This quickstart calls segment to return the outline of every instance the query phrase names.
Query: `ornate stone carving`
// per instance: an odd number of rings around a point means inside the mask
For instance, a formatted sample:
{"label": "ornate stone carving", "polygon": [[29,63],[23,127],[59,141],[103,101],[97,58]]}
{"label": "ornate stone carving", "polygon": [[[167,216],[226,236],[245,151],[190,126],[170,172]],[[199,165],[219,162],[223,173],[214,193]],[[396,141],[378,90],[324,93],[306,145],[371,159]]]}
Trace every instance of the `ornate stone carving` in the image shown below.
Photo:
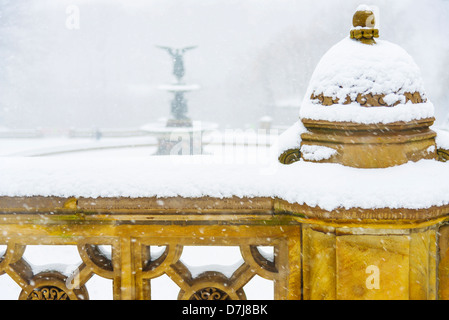
{"label": "ornate stone carving", "polygon": [[206,287],[194,293],[190,299],[191,300],[231,300],[228,294],[222,290],[219,289],[214,287]]}
{"label": "ornate stone carving", "polygon": [[[245,263],[238,268],[230,278],[219,272],[215,271],[206,271],[195,278],[191,278],[191,273],[185,265],[181,264],[176,267],[176,272],[185,280],[180,285],[181,290],[178,296],[178,300],[246,300],[246,296],[243,287],[254,275],[255,270]],[[169,271],[171,277],[174,275]]]}
{"label": "ornate stone carving", "polygon": [[[348,95],[342,105],[347,105],[353,103],[357,103],[364,107],[393,107],[398,105],[401,101],[398,101],[393,104],[387,104],[384,99],[386,95],[384,94],[380,94],[374,95],[370,93],[365,95],[359,94],[354,101]],[[317,95],[313,93],[310,98],[312,100],[316,100],[320,104],[325,106],[329,106],[339,104],[340,100],[337,98],[333,99],[332,97],[324,96],[323,93]],[[405,97],[405,104],[410,102],[413,104],[423,103],[427,102],[427,99],[422,97],[419,92],[409,93],[407,92],[402,95]]]}
{"label": "ornate stone carving", "polygon": [[70,300],[66,292],[63,290],[57,287],[51,286],[46,286],[44,287],[36,288],[28,295],[27,300]]}
{"label": "ornate stone carving", "polygon": [[288,149],[281,154],[278,159],[283,164],[291,164],[297,161],[299,161],[301,156],[300,151],[299,149]]}
{"label": "ornate stone carving", "polygon": [[438,160],[442,162],[446,162],[449,161],[449,150],[443,149],[437,149]]}
{"label": "ornate stone carving", "polygon": [[374,38],[378,38],[379,36],[379,30],[377,29],[352,29],[350,33],[351,39],[361,40],[366,41],[374,41],[373,37]]}
{"label": "ornate stone carving", "polygon": [[55,270],[40,273],[33,276],[32,273],[27,275],[29,276],[28,284],[23,287],[19,297],[20,300],[88,300],[89,296],[86,288],[83,284],[78,287],[73,287],[69,283],[67,276]]}
{"label": "ornate stone carving", "polygon": [[353,24],[354,28],[350,32],[350,37],[363,43],[371,45],[376,43],[374,39],[379,37],[379,30],[374,28],[376,22],[374,13],[370,10],[358,10],[353,17]]}
{"label": "ornate stone carving", "polygon": [[89,269],[96,274],[109,279],[112,279],[114,276],[113,264],[110,258],[102,251],[98,245],[94,245],[86,243],[79,243],[78,246],[78,251],[82,260]]}

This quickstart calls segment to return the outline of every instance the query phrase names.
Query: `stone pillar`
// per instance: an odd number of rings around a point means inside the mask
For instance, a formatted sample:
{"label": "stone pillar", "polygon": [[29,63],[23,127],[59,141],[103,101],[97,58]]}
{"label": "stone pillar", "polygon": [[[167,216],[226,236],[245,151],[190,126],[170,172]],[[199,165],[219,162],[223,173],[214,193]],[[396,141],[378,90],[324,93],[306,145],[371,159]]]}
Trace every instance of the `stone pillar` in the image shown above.
{"label": "stone pillar", "polygon": [[[300,113],[302,122],[306,130],[300,136],[301,148],[286,150],[278,159],[283,163],[289,163],[299,160],[320,163],[337,163],[344,166],[359,168],[375,168],[380,171],[385,168],[428,159],[445,161],[449,160],[449,151],[437,146],[436,133],[430,129],[434,122],[433,107],[419,83],[419,69],[406,52],[394,45],[382,40],[377,40],[379,32],[375,27],[374,13],[365,6],[361,6],[354,16],[350,39],[345,39],[331,49],[321,60],[312,77],[308,91],[309,98],[304,100]],[[429,208],[412,209],[398,208],[363,208],[359,207],[343,208],[327,211],[321,208],[278,201],[275,209],[279,212],[292,214],[302,225],[302,236],[303,298],[307,300],[323,299],[408,300],[449,299],[449,226],[444,225],[449,213],[449,206],[440,202]],[[415,81],[417,85],[395,87],[394,83],[408,83]],[[324,185],[327,177],[317,177]],[[400,52],[394,59],[389,56]],[[410,76],[412,69],[415,76]]]}
{"label": "stone pillar", "polygon": [[308,300],[424,300],[449,299],[449,225],[441,227],[446,218],[449,207],[420,210],[381,209],[365,210],[357,209],[328,211],[278,200],[275,209],[280,212],[290,212],[302,226],[302,243],[303,299]]}
{"label": "stone pillar", "polygon": [[314,225],[304,225],[304,299],[373,300],[423,300],[436,298],[436,273],[437,269],[436,256],[436,227],[420,229],[395,229],[325,228]]}

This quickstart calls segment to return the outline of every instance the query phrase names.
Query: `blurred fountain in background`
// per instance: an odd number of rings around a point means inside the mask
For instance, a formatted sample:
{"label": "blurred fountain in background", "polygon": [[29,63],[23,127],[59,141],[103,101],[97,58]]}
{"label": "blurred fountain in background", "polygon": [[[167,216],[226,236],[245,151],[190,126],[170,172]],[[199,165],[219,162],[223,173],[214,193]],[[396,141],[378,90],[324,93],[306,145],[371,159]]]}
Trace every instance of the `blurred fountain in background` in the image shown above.
{"label": "blurred fountain in background", "polygon": [[185,74],[184,60],[183,58],[186,51],[196,48],[196,46],[187,47],[178,49],[161,46],[156,47],[167,51],[173,60],[173,74],[177,81],[168,85],[163,85],[158,88],[173,94],[173,99],[171,102],[171,111],[170,118],[166,121],[162,121],[145,125],[141,129],[146,132],[157,137],[158,143],[158,149],[155,155],[191,155],[203,153],[203,136],[206,132],[211,131],[217,128],[217,124],[198,121],[192,121],[188,116],[188,105],[185,97],[185,93],[197,90],[201,87],[195,84],[190,86],[182,81]]}

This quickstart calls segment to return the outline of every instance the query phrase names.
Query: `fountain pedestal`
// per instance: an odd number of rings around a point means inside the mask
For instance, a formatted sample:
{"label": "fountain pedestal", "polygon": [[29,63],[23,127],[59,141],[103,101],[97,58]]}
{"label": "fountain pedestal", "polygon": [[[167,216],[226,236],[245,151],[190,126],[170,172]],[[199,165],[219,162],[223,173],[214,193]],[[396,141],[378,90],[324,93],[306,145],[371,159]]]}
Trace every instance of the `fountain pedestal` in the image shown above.
{"label": "fountain pedestal", "polygon": [[189,126],[173,126],[169,127],[167,124],[171,121],[169,120],[166,122],[149,123],[140,129],[154,136],[158,139],[158,149],[154,155],[194,155],[203,154],[203,148],[205,144],[204,136],[218,127],[215,123],[196,121],[191,121]]}
{"label": "fountain pedestal", "polygon": [[156,136],[158,140],[158,149],[155,155],[194,155],[203,153],[203,134],[208,131],[216,130],[217,124],[194,121],[187,116],[188,106],[184,94],[193,91],[200,89],[200,85],[191,85],[185,84],[182,80],[185,73],[184,69],[183,56],[184,52],[196,47],[189,47],[181,49],[174,49],[166,47],[158,47],[167,51],[172,56],[174,64],[173,73],[177,80],[174,84],[160,86],[159,89],[169,92],[173,94],[173,99],[171,103],[171,117],[164,123],[151,123],[144,126],[141,129],[149,134]]}

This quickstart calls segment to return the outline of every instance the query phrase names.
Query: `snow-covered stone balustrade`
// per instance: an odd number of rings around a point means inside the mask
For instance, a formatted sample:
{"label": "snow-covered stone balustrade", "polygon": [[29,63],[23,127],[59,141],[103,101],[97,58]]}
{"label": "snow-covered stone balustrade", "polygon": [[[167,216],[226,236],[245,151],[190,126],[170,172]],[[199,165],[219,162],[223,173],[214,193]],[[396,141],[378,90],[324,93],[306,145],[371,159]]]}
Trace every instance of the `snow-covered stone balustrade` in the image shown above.
{"label": "snow-covered stone balustrade", "polygon": [[[273,215],[273,201],[269,198],[240,199],[236,198],[221,199],[206,197],[200,199],[170,198],[95,198],[31,197],[1,197],[1,228],[0,243],[8,245],[0,265],[0,271],[12,277],[22,288],[20,299],[88,299],[89,295],[85,284],[94,274],[113,280],[113,299],[151,299],[151,280],[166,273],[180,288],[179,299],[245,299],[244,286],[256,275],[274,281],[274,298],[279,299],[300,299],[300,225],[291,219]],[[230,277],[219,271],[200,272],[197,277],[180,259],[184,246],[238,246],[244,259]],[[60,270],[52,269],[36,272],[22,256],[27,245],[77,245],[82,262],[71,274],[63,274]],[[268,258],[258,250],[259,245],[274,247],[274,258]],[[165,246],[164,252],[155,258],[151,251],[153,246]],[[101,251],[101,246],[111,246],[112,251],[109,255]]]}
{"label": "snow-covered stone balustrade", "polygon": [[[401,298],[448,298],[449,281],[449,228],[447,224],[449,209],[449,165],[435,160],[423,160],[389,168],[361,169],[334,164],[299,161],[289,165],[255,165],[190,163],[189,157],[180,157],[175,164],[167,157],[116,159],[87,159],[29,158],[0,158],[0,244],[8,246],[0,264],[1,277],[10,277],[22,287],[21,298],[88,298],[86,284],[94,274],[112,280],[114,299],[150,299],[153,280],[165,274],[178,286],[180,299],[215,297],[237,299],[245,298],[244,287],[255,275],[274,281],[274,299]],[[82,263],[69,275],[58,268],[36,269],[24,259],[23,253],[28,245],[77,245]],[[232,270],[211,269],[193,270],[180,259],[183,249],[192,246],[240,247],[242,258],[241,264]],[[273,255],[266,256],[260,247],[273,247]],[[151,251],[156,246],[165,247],[165,251],[158,255]],[[101,249],[105,246],[112,248],[110,254]],[[369,279],[380,280],[377,288]]]}
{"label": "snow-covered stone balustrade", "polygon": [[[317,66],[300,111],[300,120],[281,136],[276,157],[251,164],[215,163],[212,156],[127,158],[114,159],[96,158],[0,158],[0,244],[7,247],[0,261],[0,271],[13,279],[21,288],[20,299],[88,299],[86,284],[94,274],[113,280],[113,297],[117,299],[150,299],[155,291],[153,280],[165,274],[179,287],[178,299],[245,299],[246,285],[257,276],[273,281],[274,299],[449,299],[449,163],[449,132],[434,128],[433,105],[425,94],[418,67],[404,50],[378,38],[372,10],[362,5],[356,12],[350,36],[331,48]],[[56,269],[36,270],[22,255],[28,245],[77,245],[82,262],[68,275]],[[209,268],[194,270],[180,258],[184,249],[191,246],[239,247],[242,259],[232,271]],[[151,251],[154,245],[166,248],[159,255]],[[267,255],[261,247],[271,247],[274,254]],[[111,246],[111,253],[103,251],[101,246]]]}

